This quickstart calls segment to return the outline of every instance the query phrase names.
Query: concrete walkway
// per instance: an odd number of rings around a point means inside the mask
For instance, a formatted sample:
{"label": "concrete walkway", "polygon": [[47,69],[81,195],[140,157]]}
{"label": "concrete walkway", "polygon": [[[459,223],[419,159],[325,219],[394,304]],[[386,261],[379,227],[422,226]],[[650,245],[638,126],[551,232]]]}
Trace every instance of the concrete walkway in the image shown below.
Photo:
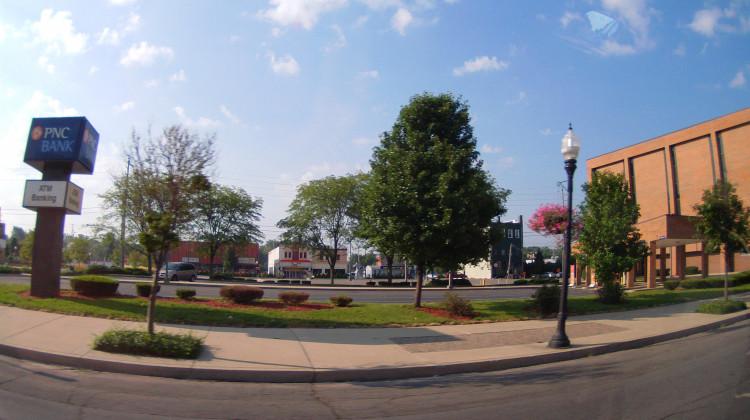
{"label": "concrete walkway", "polygon": [[[230,381],[275,382],[318,382],[380,380],[498,370],[573,359],[640,347],[714,329],[750,318],[750,310],[726,315],[699,314],[694,311],[702,301],[640,310],[569,317],[566,330],[572,344],[569,349],[551,349],[545,346],[557,327],[555,319],[461,325],[400,328],[362,328],[320,329],[298,328],[237,328],[159,325],[156,329],[174,332],[189,332],[205,338],[205,348],[197,360],[179,360],[113,354],[90,349],[94,337],[113,327],[140,329],[145,328],[144,323],[72,316],[0,306],[0,354],[34,361],[102,371],[166,377]],[[732,299],[750,300],[750,294],[736,295]]]}

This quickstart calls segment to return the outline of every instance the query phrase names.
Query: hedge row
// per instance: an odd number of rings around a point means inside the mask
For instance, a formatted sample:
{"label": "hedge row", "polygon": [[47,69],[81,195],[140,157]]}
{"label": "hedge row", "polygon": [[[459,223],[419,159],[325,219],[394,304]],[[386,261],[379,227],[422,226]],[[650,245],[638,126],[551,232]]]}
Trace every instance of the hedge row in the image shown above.
{"label": "hedge row", "polygon": [[[664,281],[663,283],[664,289],[673,290],[679,287],[686,289],[723,288],[725,283],[724,278],[722,277],[710,277],[708,278],[698,278],[682,280],[672,280]],[[750,271],[746,271],[744,272],[736,273],[729,276],[728,283],[728,287],[732,287],[750,283]]]}

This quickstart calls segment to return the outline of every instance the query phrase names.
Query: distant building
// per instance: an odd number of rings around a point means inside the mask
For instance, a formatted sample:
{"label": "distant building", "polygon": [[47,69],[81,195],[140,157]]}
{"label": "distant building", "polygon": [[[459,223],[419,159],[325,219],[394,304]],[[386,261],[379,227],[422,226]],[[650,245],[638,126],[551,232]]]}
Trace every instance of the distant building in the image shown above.
{"label": "distant building", "polygon": [[[325,277],[329,276],[330,265],[326,258],[319,258],[315,253],[297,245],[282,245],[268,252],[268,275],[279,278],[302,279],[313,277]],[[345,277],[347,266],[347,251],[344,249],[339,249],[337,253],[337,259],[334,269],[334,277]]]}
{"label": "distant building", "polygon": [[[206,254],[205,244],[200,242],[186,241],[181,241],[178,247],[170,251],[169,256],[169,262],[189,262],[195,264],[199,270],[208,270],[211,260]],[[238,260],[234,270],[241,271],[252,271],[258,269],[259,244],[255,243],[244,246],[239,246],[229,245],[229,247],[234,247],[235,255]],[[213,260],[213,266],[215,271],[223,271],[223,257],[226,251],[227,246],[221,246]]]}
{"label": "distant building", "polygon": [[[380,279],[387,278],[388,274],[388,268],[386,258],[380,255],[377,259],[375,264],[365,267],[365,277],[372,279]],[[406,263],[398,257],[394,257],[392,264],[392,274],[394,279],[405,279],[405,269],[407,278],[415,278],[415,267]]]}
{"label": "distant building", "polygon": [[731,271],[750,270],[750,258],[735,254],[729,267],[725,267],[723,257],[718,255],[705,255],[700,239],[696,236],[693,206],[701,201],[703,191],[711,187],[717,180],[728,180],[736,186],[738,194],[746,206],[750,204],[750,117],[750,107],[736,112],[587,160],[586,165],[589,180],[593,172],[608,171],[624,175],[633,198],[640,206],[640,216],[637,227],[650,247],[650,255],[630,273],[628,280],[629,284],[636,274],[645,273],[649,287],[654,287],[657,268],[663,280],[667,272],[683,279],[687,266],[697,267],[703,275],[722,272],[727,268]]}
{"label": "distant building", "polygon": [[467,277],[472,278],[503,278],[508,277],[510,270],[510,276],[522,276],[525,257],[523,253],[523,219],[520,215],[518,220],[513,220],[500,222],[500,227],[504,235],[503,239],[491,247],[490,251],[489,260],[485,260],[475,265],[469,265],[465,266],[464,271]]}

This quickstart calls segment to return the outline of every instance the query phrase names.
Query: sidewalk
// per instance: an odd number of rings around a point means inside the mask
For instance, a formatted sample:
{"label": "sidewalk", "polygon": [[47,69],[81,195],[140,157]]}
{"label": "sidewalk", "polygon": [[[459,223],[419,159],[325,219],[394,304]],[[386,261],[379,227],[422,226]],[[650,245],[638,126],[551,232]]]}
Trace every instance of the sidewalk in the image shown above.
{"label": "sidewalk", "polygon": [[[157,325],[157,330],[192,333],[205,338],[205,347],[198,360],[178,360],[113,354],[92,350],[90,346],[95,336],[114,326],[125,328],[144,328],[144,323],[71,316],[0,306],[0,354],[39,362],[64,365],[78,368],[141,375],[227,381],[274,382],[316,382],[381,380],[498,370],[561,361],[641,347],[714,329],[750,318],[750,310],[721,316],[695,313],[695,309],[702,301],[640,310],[568,317],[566,330],[572,344],[569,349],[550,349],[545,345],[556,329],[556,319],[460,325],[401,328],[319,329],[234,328]],[[750,302],[750,293],[732,297]]]}

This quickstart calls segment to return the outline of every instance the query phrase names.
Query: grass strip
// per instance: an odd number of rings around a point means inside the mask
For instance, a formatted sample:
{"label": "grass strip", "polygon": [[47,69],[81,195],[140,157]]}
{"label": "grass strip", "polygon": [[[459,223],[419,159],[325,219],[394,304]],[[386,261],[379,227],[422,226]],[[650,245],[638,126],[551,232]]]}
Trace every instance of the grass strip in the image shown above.
{"label": "grass strip", "polygon": [[[190,303],[158,301],[155,316],[155,322],[173,324],[242,327],[318,327],[323,328],[413,326],[481,322],[498,322],[540,318],[540,314],[528,311],[532,299],[517,299],[496,301],[472,301],[477,317],[473,320],[463,320],[448,318],[412,309],[410,304],[391,304],[355,303],[347,307],[333,307],[326,309],[303,311],[271,310],[250,306],[239,308],[219,308]],[[27,309],[47,311],[66,314],[124,320],[145,321],[148,299],[125,297],[111,297],[92,299],[81,299],[64,297],[43,299],[18,296],[20,292],[29,291],[29,286],[0,283],[0,304]],[[606,305],[596,301],[596,296],[570,297],[568,301],[569,315],[575,315],[637,309],[719,297],[723,296],[723,289],[664,290],[660,289],[628,293],[626,303],[618,305]],[[730,288],[732,293],[749,292],[749,284]],[[438,307],[438,303],[423,306]]]}

